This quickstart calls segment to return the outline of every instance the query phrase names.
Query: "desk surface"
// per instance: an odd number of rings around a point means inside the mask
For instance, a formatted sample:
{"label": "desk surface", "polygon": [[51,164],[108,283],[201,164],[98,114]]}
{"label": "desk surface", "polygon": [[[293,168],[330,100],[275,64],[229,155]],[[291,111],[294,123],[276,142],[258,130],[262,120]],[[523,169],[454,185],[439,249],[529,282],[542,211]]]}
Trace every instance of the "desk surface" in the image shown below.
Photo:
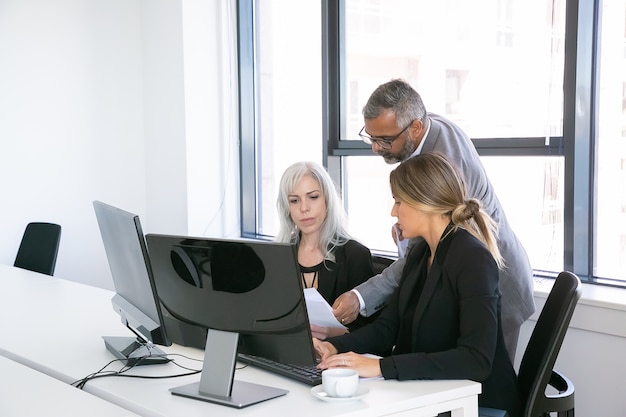
{"label": "desk surface", "polygon": [[4,357],[0,356],[0,372],[3,382],[0,392],[0,414],[4,417],[29,416],[64,417],[132,417],[138,415],[107,401],[82,391],[40,372]]}
{"label": "desk surface", "polygon": [[[102,336],[133,336],[122,324],[110,304],[114,292],[0,264],[0,279],[3,285],[0,297],[0,354],[64,382],[71,383],[100,369],[114,358],[105,348]],[[107,377],[94,380],[85,385],[86,391],[143,416],[205,416],[209,414],[223,416],[277,415],[298,413],[299,417],[316,416],[379,416],[410,411],[413,416],[435,415],[441,411],[456,409],[452,415],[477,416],[477,396],[480,391],[480,383],[464,380],[442,381],[405,381],[363,380],[370,392],[358,401],[342,403],[328,403],[315,398],[310,392],[311,387],[256,368],[239,366],[234,378],[244,381],[259,383],[289,390],[287,395],[242,409],[237,409],[171,395],[168,389],[199,381],[199,375],[160,379],[150,379]],[[184,355],[192,359],[175,356],[176,363],[200,370],[203,351],[196,349],[173,345],[169,347],[161,347],[166,353]],[[172,363],[134,368],[129,374],[155,377],[180,374],[186,371]],[[112,369],[120,369],[119,365],[114,364]]]}

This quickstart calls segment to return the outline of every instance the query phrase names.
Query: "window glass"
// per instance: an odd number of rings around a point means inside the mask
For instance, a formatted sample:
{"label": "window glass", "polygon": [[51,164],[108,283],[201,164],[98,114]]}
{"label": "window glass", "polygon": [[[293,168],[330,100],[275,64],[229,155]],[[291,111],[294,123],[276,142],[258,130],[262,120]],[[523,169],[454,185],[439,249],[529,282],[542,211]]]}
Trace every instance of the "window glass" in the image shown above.
{"label": "window glass", "polygon": [[256,117],[258,189],[259,197],[258,233],[272,236],[277,234],[276,200],[280,178],[286,167],[299,160],[312,160],[321,164],[322,159],[321,48],[321,5],[319,0],[256,0],[255,9],[257,52],[256,57],[257,113]]}
{"label": "window glass", "polygon": [[[534,269],[548,271],[561,271],[563,266],[563,157],[483,157],[481,158],[508,219],[527,252]],[[387,165],[382,158],[350,156],[346,162],[349,174],[346,191],[351,230],[357,239],[369,247],[397,255],[397,249],[391,237],[391,228],[396,219],[391,217],[392,199],[389,184],[389,172],[397,165]],[[515,175],[501,175],[502,172],[515,173]]]}
{"label": "window glass", "polygon": [[527,251],[533,269],[541,271],[561,271],[563,267],[563,250],[564,232],[563,228],[564,210],[564,159],[560,157],[526,157],[482,157],[481,159],[508,219],[518,237]]}
{"label": "window glass", "polygon": [[602,3],[599,66],[599,96],[597,129],[598,139],[596,168],[597,172],[596,191],[596,223],[594,276],[626,279],[626,2],[622,0],[604,0]]}
{"label": "window glass", "polygon": [[344,139],[358,139],[357,134],[363,124],[361,110],[368,97],[377,86],[393,78],[404,78],[420,93],[428,111],[445,115],[458,124],[473,138],[539,137],[562,135],[562,103],[564,44],[564,1],[558,0],[459,0],[437,1],[411,0],[346,0],[345,26],[347,94],[344,110],[348,121]]}
{"label": "window glass", "polygon": [[397,249],[391,235],[391,228],[396,219],[390,216],[393,202],[389,184],[389,172],[396,166],[386,164],[382,157],[362,156],[351,156],[344,159],[345,169],[348,175],[344,191],[344,195],[346,203],[351,234],[362,243],[372,249],[397,255]]}
{"label": "window glass", "polygon": [[[546,148],[544,156],[536,156],[536,149],[524,148],[537,139],[551,137],[554,145],[563,134],[564,17],[566,0],[456,0],[436,1],[414,0],[339,0],[344,7],[341,31],[340,112],[341,140],[356,140],[363,123],[361,109],[372,91],[380,84],[394,78],[405,78],[422,96],[428,111],[442,114],[462,127],[487,155],[494,155],[501,143],[501,139],[511,138],[505,151],[521,156],[485,156],[481,157],[513,227],[524,244],[536,270],[558,271],[563,268],[563,250],[571,250],[572,242],[564,242],[564,183],[572,193],[589,185],[565,181],[563,153]],[[257,192],[259,204],[251,229],[259,234],[273,236],[277,231],[275,200],[280,176],[287,165],[305,159],[321,162],[324,157],[322,98],[321,2],[317,0],[253,0],[255,17],[254,69],[255,73],[255,187],[244,192]],[[600,283],[617,278],[626,282],[626,0],[604,0],[600,3],[597,66],[598,91],[591,85],[591,97],[597,97],[597,119],[589,115],[594,136],[593,191],[593,236],[585,236],[587,228],[574,228],[575,240],[593,239],[593,274]],[[391,237],[392,219],[388,175],[395,165],[388,165],[378,156],[360,156],[364,150],[347,146],[342,148],[341,173],[330,173],[341,180],[352,234],[375,251],[397,252]],[[580,16],[585,30],[590,30],[593,16]],[[577,57],[577,66],[596,57]],[[479,141],[488,137],[497,141]]]}
{"label": "window glass", "polygon": [[[432,1],[406,0],[346,0],[346,33],[345,66],[347,94],[343,110],[347,121],[343,139],[357,140],[363,121],[361,111],[368,97],[377,86],[394,78],[405,78],[420,94],[428,111],[444,115],[462,127],[472,139],[562,136],[565,3],[559,0],[484,0],[469,2],[464,0]],[[483,157],[483,162],[514,229],[524,244],[535,269],[557,271],[563,266],[563,158],[550,156],[548,150],[545,157]],[[351,229],[371,249],[397,250],[391,238],[391,200],[387,175],[393,167],[385,164],[381,157],[345,157],[346,197]]]}

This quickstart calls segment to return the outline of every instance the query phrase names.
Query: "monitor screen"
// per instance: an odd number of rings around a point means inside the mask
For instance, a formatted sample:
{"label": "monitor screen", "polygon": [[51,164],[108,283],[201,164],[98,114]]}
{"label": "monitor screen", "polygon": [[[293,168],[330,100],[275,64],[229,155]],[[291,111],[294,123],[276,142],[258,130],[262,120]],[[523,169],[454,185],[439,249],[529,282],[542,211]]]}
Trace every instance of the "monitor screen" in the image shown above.
{"label": "monitor screen", "polygon": [[148,234],[146,238],[154,274],[154,281],[162,303],[172,315],[193,325],[208,328],[203,369],[200,383],[192,384],[171,391],[175,394],[237,407],[245,406],[286,393],[286,391],[244,383],[233,379],[238,348],[246,353],[284,362],[308,364],[315,364],[315,355],[300,277],[295,245],[282,243],[244,239],[224,239]]}
{"label": "monitor screen", "polygon": [[116,294],[112,298],[113,309],[120,315],[122,323],[134,333],[137,337],[103,337],[107,348],[119,359],[130,365],[141,365],[163,363],[168,361],[165,354],[152,344],[171,345],[163,325],[163,319],[156,292],[152,282],[152,274],[144,237],[138,216],[99,201],[94,201],[93,205],[105,250]]}

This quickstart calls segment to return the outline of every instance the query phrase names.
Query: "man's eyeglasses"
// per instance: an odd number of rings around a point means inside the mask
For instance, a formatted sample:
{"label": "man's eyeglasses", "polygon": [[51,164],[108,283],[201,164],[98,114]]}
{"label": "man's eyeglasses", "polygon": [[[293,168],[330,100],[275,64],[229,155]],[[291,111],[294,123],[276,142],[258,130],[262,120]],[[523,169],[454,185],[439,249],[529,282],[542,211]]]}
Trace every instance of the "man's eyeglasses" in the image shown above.
{"label": "man's eyeglasses", "polygon": [[360,138],[366,143],[370,145],[375,144],[382,148],[386,150],[391,149],[392,143],[402,135],[412,124],[414,120],[413,120],[400,132],[396,136],[380,137],[375,137],[368,135],[365,131],[365,126],[363,126],[359,133]]}

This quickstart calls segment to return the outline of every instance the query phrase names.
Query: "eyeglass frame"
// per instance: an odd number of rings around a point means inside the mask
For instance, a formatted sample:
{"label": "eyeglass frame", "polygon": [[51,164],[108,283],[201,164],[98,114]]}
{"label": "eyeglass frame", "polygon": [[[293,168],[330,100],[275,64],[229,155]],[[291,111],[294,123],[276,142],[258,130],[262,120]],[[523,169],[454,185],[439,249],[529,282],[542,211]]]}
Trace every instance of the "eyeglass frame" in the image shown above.
{"label": "eyeglass frame", "polygon": [[386,150],[391,149],[393,142],[399,138],[413,123],[417,119],[413,119],[401,132],[394,136],[382,137],[376,137],[370,136],[367,132],[363,133],[365,128],[365,124],[359,132],[359,137],[366,143],[370,145],[376,144],[382,148]]}

